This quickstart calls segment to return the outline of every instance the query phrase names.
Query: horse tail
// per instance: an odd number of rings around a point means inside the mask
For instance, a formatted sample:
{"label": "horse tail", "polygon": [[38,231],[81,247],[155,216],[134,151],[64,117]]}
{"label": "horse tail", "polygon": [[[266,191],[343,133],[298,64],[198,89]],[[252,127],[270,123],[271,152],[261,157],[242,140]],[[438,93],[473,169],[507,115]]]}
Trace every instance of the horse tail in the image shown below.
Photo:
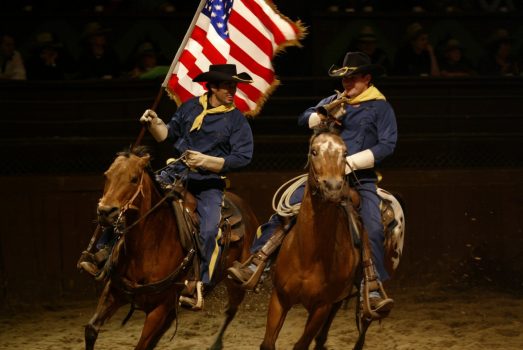
{"label": "horse tail", "polygon": [[407,212],[406,203],[403,196],[398,192],[391,192],[391,193],[398,201],[403,211],[405,217],[407,216]]}
{"label": "horse tail", "polygon": [[129,320],[133,314],[135,310],[135,307],[134,303],[131,303],[130,309],[128,313],[124,319],[122,321],[121,326],[123,327]]}

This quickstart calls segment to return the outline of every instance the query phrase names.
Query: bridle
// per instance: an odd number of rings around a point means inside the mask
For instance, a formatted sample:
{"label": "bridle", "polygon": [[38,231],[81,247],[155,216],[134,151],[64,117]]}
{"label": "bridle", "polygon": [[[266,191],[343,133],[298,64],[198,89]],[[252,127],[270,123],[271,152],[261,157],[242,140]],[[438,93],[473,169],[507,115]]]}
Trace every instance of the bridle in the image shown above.
{"label": "bridle", "polygon": [[[308,159],[307,164],[309,168],[309,185],[311,189],[311,194],[314,196],[319,194],[321,195],[320,187],[320,183],[317,172],[314,167],[314,165],[312,161],[312,145],[314,141],[320,134],[317,134],[312,137],[310,141],[309,148]],[[348,180],[345,175],[343,175],[344,179],[344,183],[343,186],[347,186],[348,184]]]}
{"label": "bridle", "polygon": [[122,224],[126,213],[129,209],[136,210],[140,210],[137,206],[133,204],[140,194],[144,197],[143,188],[143,184],[146,171],[147,169],[143,168],[141,173],[140,180],[138,187],[135,192],[127,202],[121,207],[120,212],[117,219],[113,225],[116,233],[121,236],[129,231],[141,222],[167,200],[167,199],[172,198],[174,192],[174,188],[164,194],[160,200],[131,224],[126,226],[122,229]]}

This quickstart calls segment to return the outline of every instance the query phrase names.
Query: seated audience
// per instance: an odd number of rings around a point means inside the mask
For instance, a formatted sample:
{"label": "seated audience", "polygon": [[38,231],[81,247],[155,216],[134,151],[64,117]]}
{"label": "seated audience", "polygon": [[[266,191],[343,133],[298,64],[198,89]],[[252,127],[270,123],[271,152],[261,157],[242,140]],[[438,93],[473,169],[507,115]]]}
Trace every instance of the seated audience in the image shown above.
{"label": "seated audience", "polygon": [[475,75],[476,73],[472,65],[466,58],[463,54],[463,48],[461,44],[458,40],[454,38],[449,38],[444,44],[442,50],[441,59],[439,60],[441,76],[448,77],[458,77]]}
{"label": "seated audience", "polygon": [[371,63],[380,65],[384,67],[387,73],[391,71],[392,66],[388,56],[386,52],[379,46],[377,37],[374,30],[372,26],[364,26],[360,31],[358,35],[345,52],[354,52],[354,51],[366,53],[371,59]]}
{"label": "seated audience", "polygon": [[0,34],[0,79],[5,80],[26,80],[26,71],[22,56],[21,56],[20,52],[16,50],[14,37],[12,35],[6,33]]}
{"label": "seated audience", "polygon": [[39,32],[36,37],[36,43],[34,48],[32,57],[29,58],[27,64],[28,80],[64,80],[72,77],[75,66],[72,57],[66,52],[63,44],[55,38],[53,34],[49,32]]}
{"label": "seated audience", "polygon": [[132,69],[128,74],[129,78],[148,79],[154,79],[160,77],[165,77],[169,69],[168,65],[162,65],[163,61],[159,52],[151,42],[146,41],[140,44],[134,55],[135,59],[134,65]]}
{"label": "seated audience", "polygon": [[521,74],[521,64],[518,60],[513,51],[513,46],[512,39],[506,29],[498,29],[493,32],[488,41],[486,47],[486,54],[482,59],[480,65],[480,73],[484,75],[494,75],[509,76]]}
{"label": "seated audience", "polygon": [[399,49],[395,56],[394,65],[394,71],[396,75],[413,76],[439,76],[440,74],[439,65],[432,46],[429,41],[428,32],[417,22],[416,22],[408,26],[406,34],[407,43]]}
{"label": "seated audience", "polygon": [[95,22],[88,23],[83,31],[84,46],[84,50],[78,60],[80,72],[78,78],[85,79],[110,79],[119,77],[121,69],[121,65],[119,57],[109,44],[108,35],[110,29],[102,27],[99,23]]}

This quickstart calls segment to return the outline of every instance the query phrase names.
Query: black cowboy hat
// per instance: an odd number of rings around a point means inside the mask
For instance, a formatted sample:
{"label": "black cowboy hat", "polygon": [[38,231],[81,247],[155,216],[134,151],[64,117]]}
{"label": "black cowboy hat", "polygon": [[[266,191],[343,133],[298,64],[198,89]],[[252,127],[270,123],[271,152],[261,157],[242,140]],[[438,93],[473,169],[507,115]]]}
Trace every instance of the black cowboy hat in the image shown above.
{"label": "black cowboy hat", "polygon": [[236,69],[236,65],[232,64],[217,64],[215,65],[210,65],[208,72],[204,72],[200,74],[193,79],[194,82],[205,82],[228,81],[234,81],[240,83],[252,83],[252,77],[247,73],[243,72],[238,74]]}
{"label": "black cowboy hat", "polygon": [[378,64],[372,64],[370,57],[366,54],[362,52],[347,52],[344,58],[342,68],[335,65],[332,65],[328,72],[329,76],[334,77],[346,77],[358,74],[370,74],[374,76],[380,75],[384,73],[384,67]]}

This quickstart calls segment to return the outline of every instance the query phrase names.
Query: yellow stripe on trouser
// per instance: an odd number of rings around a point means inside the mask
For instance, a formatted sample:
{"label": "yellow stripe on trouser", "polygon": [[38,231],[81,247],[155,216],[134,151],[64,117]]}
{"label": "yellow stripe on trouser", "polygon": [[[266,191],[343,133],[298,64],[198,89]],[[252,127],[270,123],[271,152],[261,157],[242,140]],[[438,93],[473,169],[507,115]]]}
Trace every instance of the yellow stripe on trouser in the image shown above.
{"label": "yellow stripe on trouser", "polygon": [[215,243],[215,247],[213,251],[209,265],[209,281],[213,280],[212,279],[213,273],[216,266],[216,265],[220,251],[221,247],[220,249],[219,240],[220,240],[222,235],[222,231],[219,227],[218,233],[216,237]]}
{"label": "yellow stripe on trouser", "polygon": [[260,225],[257,229],[256,233],[256,237],[259,239],[262,235],[261,227]]}

